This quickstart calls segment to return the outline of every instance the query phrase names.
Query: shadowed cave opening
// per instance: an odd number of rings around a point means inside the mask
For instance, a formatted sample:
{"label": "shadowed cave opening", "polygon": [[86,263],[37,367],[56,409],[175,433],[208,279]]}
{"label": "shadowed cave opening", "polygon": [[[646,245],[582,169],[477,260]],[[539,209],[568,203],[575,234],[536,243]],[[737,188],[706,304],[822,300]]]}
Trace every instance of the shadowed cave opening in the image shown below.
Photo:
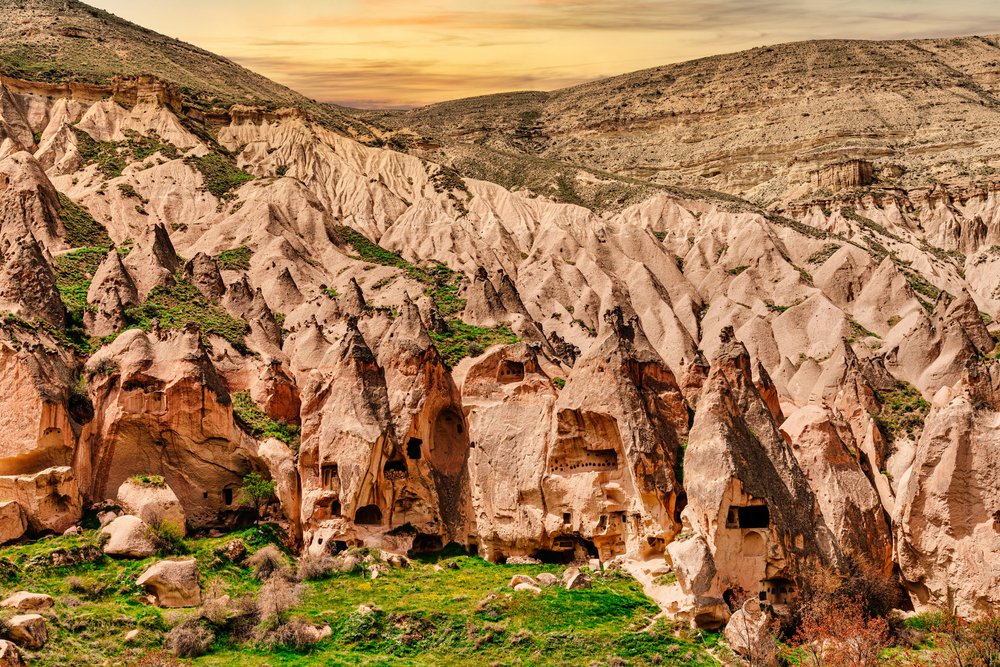
{"label": "shadowed cave opening", "polygon": [[531,556],[546,564],[568,564],[584,555],[588,558],[599,558],[599,551],[593,542],[578,536],[560,536],[554,540],[551,549],[541,549],[533,552]]}
{"label": "shadowed cave opening", "polygon": [[358,508],[355,514],[355,523],[361,525],[380,525],[383,519],[381,510],[375,505],[368,505]]}
{"label": "shadowed cave opening", "polygon": [[753,528],[768,528],[770,524],[769,510],[766,504],[737,507],[730,507],[727,513],[726,528],[738,528],[742,529]]}

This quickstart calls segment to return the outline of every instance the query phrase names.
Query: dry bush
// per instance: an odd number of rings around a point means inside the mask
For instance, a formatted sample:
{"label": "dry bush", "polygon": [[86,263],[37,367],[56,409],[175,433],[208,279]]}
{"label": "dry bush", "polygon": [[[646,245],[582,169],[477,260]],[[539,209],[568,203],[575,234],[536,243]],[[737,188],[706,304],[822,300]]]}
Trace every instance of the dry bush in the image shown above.
{"label": "dry bush", "polygon": [[299,651],[303,651],[313,646],[319,639],[319,632],[315,627],[299,618],[292,618],[286,622],[275,624],[261,624],[257,629],[255,635],[255,641],[263,647],[271,649],[279,647],[284,647]]}
{"label": "dry bush", "polygon": [[950,613],[943,616],[934,629],[940,639],[935,643],[941,648],[934,660],[935,667],[995,667],[1000,664],[1000,613],[993,611],[975,621],[967,621]]}
{"label": "dry bush", "polygon": [[205,627],[197,620],[180,624],[171,630],[167,635],[166,644],[175,656],[183,658],[199,657],[206,654],[215,638],[213,632]]}
{"label": "dry bush", "polygon": [[265,581],[285,565],[285,560],[284,556],[278,547],[272,544],[268,544],[260,549],[247,559],[247,563],[254,571],[253,576],[261,581]]}
{"label": "dry bush", "polygon": [[869,615],[861,598],[851,599],[836,596],[819,603],[814,601],[804,609],[801,625],[794,638],[796,644],[802,648],[806,656],[805,664],[815,667],[875,667],[881,663],[880,654],[890,643],[889,624],[887,618]]}
{"label": "dry bush", "polygon": [[282,576],[272,576],[264,583],[259,592],[257,600],[257,609],[259,617],[263,621],[275,624],[284,623],[287,619],[287,612],[299,602],[302,590],[300,586]]}
{"label": "dry bush", "polygon": [[325,578],[330,575],[337,565],[336,561],[332,558],[324,554],[318,556],[310,554],[304,554],[298,559],[297,568],[297,575],[299,580],[316,580]]}

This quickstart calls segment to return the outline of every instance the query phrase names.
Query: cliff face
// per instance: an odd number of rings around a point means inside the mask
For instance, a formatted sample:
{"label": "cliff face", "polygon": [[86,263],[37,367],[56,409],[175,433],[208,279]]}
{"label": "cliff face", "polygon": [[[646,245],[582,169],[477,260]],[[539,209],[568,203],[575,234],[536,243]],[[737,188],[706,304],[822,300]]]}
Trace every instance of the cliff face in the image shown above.
{"label": "cliff face", "polygon": [[[961,573],[997,567],[991,448],[996,450],[1000,371],[993,357],[1000,301],[997,273],[1000,209],[995,189],[958,184],[844,193],[765,212],[747,202],[655,192],[610,214],[473,179],[414,155],[365,146],[296,110],[241,106],[207,115],[188,109],[172,87],[152,79],[84,88],[4,80],[0,89],[0,369],[4,382],[0,483],[19,504],[29,533],[60,531],[78,519],[84,505],[110,500],[132,474],[164,475],[194,529],[232,525],[247,520],[235,494],[242,477],[254,470],[278,481],[278,502],[270,511],[313,554],[359,544],[425,553],[456,542],[494,560],[528,556],[547,560],[650,559],[675,568],[679,590],[672,613],[707,627],[726,622],[726,598],[739,587],[780,605],[795,596],[802,567],[842,567],[859,559],[883,573],[897,572],[915,607],[947,604],[968,613],[1000,602],[987,574],[973,583]],[[818,185],[861,186],[872,175],[862,164],[820,172]]]}

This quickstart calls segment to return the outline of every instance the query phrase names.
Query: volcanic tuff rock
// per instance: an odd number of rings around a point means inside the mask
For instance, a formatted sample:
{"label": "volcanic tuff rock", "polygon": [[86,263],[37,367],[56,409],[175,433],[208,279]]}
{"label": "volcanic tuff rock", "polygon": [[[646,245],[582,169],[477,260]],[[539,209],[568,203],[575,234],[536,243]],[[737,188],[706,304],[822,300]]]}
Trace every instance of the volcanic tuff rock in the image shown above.
{"label": "volcanic tuff rock", "polygon": [[[93,51],[98,30],[167,80],[136,76],[118,57],[69,68],[79,51],[61,35],[39,34],[38,52],[67,65],[59,82],[0,77],[0,373],[6,390],[0,400],[0,485],[5,537],[62,531],[78,522],[84,505],[120,499],[148,521],[164,513],[195,528],[236,526],[249,518],[236,497],[242,477],[253,471],[276,480],[279,507],[266,508],[302,549],[318,554],[360,545],[426,553],[456,542],[491,559],[577,560],[633,557],[677,573],[670,612],[709,627],[724,623],[736,587],[778,607],[795,599],[800,568],[856,562],[899,575],[915,608],[952,605],[967,615],[999,603],[994,494],[1000,367],[994,358],[1000,310],[1000,186],[949,178],[949,163],[993,160],[992,41],[804,44],[674,66],[550,94],[520,94],[506,101],[474,147],[451,141],[406,152],[364,145],[336,130],[360,125],[194,49],[184,73],[169,63],[178,46],[74,1],[20,0],[0,21],[0,70],[21,26],[76,16]],[[625,172],[625,165],[778,203],[769,210],[730,196],[631,181],[604,174],[589,181],[606,206],[574,191],[594,166]],[[518,183],[470,178],[478,151],[508,151],[511,142],[532,167]],[[465,103],[378,117],[434,134],[445,117],[479,118]],[[888,57],[904,63],[885,94],[845,75]],[[165,505],[151,515],[129,490],[134,475],[165,478]],[[530,141],[499,136],[523,104],[540,113]],[[921,103],[939,120],[923,144],[906,147]],[[138,543],[147,537],[142,519],[126,514],[104,528]],[[893,108],[890,129],[871,129],[869,108]],[[952,141],[956,122],[980,123],[976,141]],[[579,160],[573,169],[530,162],[534,155]],[[635,100],[611,117],[602,106],[609,97]],[[722,62],[739,81],[727,84],[715,68]],[[183,603],[196,602],[195,587],[184,585]],[[916,85],[918,67],[928,69],[926,89]],[[635,159],[649,147],[656,164]],[[206,94],[221,106],[206,113]]]}

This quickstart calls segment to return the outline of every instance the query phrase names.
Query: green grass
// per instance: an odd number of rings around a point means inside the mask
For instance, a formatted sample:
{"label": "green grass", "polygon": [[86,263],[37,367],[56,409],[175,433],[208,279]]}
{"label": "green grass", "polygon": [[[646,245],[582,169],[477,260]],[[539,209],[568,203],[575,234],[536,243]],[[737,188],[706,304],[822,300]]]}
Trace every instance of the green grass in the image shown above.
{"label": "green grass", "polygon": [[912,437],[921,429],[930,410],[930,404],[923,398],[918,390],[907,382],[897,382],[896,388],[887,392],[877,392],[876,396],[882,406],[880,411],[875,417],[877,424],[884,434],[891,440],[904,433]]}
{"label": "green grass", "polygon": [[147,331],[151,330],[153,319],[158,319],[161,327],[167,329],[179,329],[190,323],[195,323],[200,327],[203,334],[216,334],[230,343],[239,351],[245,353],[249,351],[244,340],[249,328],[245,321],[233,317],[221,306],[206,299],[194,285],[178,276],[174,286],[159,286],[153,289],[144,303],[127,311],[126,315],[137,327]]}
{"label": "green grass", "polygon": [[165,486],[165,480],[163,476],[159,475],[139,474],[135,474],[129,480],[141,486],[156,487],[161,487]]}
{"label": "green grass", "polygon": [[58,193],[59,209],[59,216],[66,231],[65,240],[73,248],[95,247],[110,247],[111,240],[105,227],[96,221],[87,209],[75,203],[62,193]]}
{"label": "green grass", "polygon": [[253,400],[248,391],[241,391],[232,395],[234,413],[246,430],[257,439],[262,440],[273,437],[287,444],[294,450],[298,449],[300,433],[299,427],[271,419]]}
{"label": "green grass", "polygon": [[466,356],[477,356],[493,345],[500,344],[515,344],[519,339],[504,323],[495,328],[487,328],[471,325],[459,320],[449,320],[448,329],[445,333],[430,332],[430,335],[443,359],[448,366],[453,367]]}
{"label": "green grass", "polygon": [[877,334],[867,329],[863,325],[852,319],[849,320],[850,334],[848,338],[848,342],[853,343],[861,339],[870,337],[879,338],[881,337]]}
{"label": "green grass", "polygon": [[252,175],[239,169],[234,160],[220,153],[215,152],[199,157],[186,158],[186,162],[202,174],[204,182],[204,189],[220,199],[227,200],[235,196],[232,191],[253,179]]}
{"label": "green grass", "polygon": [[239,246],[219,253],[216,257],[221,269],[234,270],[249,270],[251,260],[253,253],[251,249],[245,246]]}
{"label": "green grass", "polygon": [[[457,568],[434,571],[434,556],[415,560],[410,569],[390,570],[373,581],[361,573],[335,574],[324,580],[304,582],[304,595],[291,614],[317,624],[329,624],[334,635],[302,653],[287,648],[268,651],[237,640],[219,628],[209,654],[183,663],[224,667],[334,665],[408,665],[412,666],[514,664],[550,665],[604,663],[617,657],[633,667],[714,665],[706,650],[718,645],[718,635],[690,633],[662,620],[642,632],[659,610],[632,578],[613,574],[594,577],[593,588],[567,591],[560,587],[547,588],[539,595],[515,593],[506,586],[513,574],[561,573],[562,567],[494,565],[472,556],[451,557]],[[157,654],[170,627],[197,610],[163,610],[146,603],[134,581],[156,558],[135,561],[110,559],[93,550],[98,543],[96,532],[87,530],[82,536],[48,538],[34,543],[0,549],[4,587],[10,590],[28,590],[52,595],[57,604],[46,614],[50,640],[40,651],[23,651],[30,664],[41,667],[80,667],[98,664],[141,664],[143,657]],[[248,569],[218,559],[213,550],[238,536],[255,549],[274,539],[271,525],[220,537],[185,540],[184,547],[199,562],[203,590],[216,585],[231,596],[255,595],[260,586]],[[55,552],[78,552],[88,548],[96,561],[54,568],[48,559]],[[127,647],[121,642],[124,634],[135,627],[141,630],[137,642]],[[364,616],[356,611],[362,603],[378,610]]]}
{"label": "green grass", "polygon": [[87,307],[87,296],[94,274],[108,252],[108,247],[89,247],[72,251],[55,259],[54,266],[56,278],[56,285],[64,304],[71,315],[77,315],[81,317],[83,312]]}

